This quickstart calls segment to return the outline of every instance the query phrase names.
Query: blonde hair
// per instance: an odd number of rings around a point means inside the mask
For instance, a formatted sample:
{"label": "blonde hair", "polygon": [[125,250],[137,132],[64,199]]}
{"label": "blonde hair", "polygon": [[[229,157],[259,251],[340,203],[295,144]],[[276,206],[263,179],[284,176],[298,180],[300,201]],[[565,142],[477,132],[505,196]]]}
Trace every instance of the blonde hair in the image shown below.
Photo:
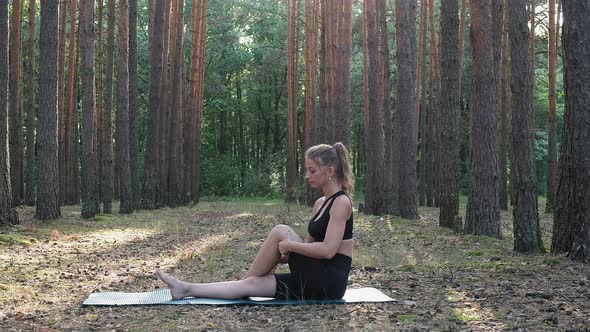
{"label": "blonde hair", "polygon": [[344,144],[338,142],[333,145],[323,144],[316,145],[311,147],[306,151],[305,156],[306,158],[314,161],[320,166],[330,166],[334,167],[337,177],[342,184],[343,190],[350,196],[352,196],[354,189],[354,176],[351,171],[349,164],[348,151]]}

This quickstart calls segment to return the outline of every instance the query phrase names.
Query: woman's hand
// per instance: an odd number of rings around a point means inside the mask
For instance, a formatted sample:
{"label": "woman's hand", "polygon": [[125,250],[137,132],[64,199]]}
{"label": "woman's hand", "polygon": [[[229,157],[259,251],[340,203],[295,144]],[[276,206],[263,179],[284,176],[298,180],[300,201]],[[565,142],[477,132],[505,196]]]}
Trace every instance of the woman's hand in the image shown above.
{"label": "woman's hand", "polygon": [[292,242],[289,240],[286,240],[279,242],[278,247],[279,245],[279,251],[281,255],[280,260],[283,263],[287,263],[288,261],[288,256],[290,252],[289,247],[289,242]]}

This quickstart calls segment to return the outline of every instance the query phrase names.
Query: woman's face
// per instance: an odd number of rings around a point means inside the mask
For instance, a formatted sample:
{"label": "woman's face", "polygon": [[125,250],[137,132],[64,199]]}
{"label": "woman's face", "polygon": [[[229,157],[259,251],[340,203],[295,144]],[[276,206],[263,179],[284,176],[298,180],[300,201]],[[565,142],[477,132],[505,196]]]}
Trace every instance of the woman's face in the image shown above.
{"label": "woman's face", "polygon": [[319,166],[316,162],[310,159],[306,158],[305,161],[305,166],[306,170],[305,177],[309,183],[311,187],[316,188],[322,188],[329,180],[329,174],[330,167],[325,166],[323,167]]}

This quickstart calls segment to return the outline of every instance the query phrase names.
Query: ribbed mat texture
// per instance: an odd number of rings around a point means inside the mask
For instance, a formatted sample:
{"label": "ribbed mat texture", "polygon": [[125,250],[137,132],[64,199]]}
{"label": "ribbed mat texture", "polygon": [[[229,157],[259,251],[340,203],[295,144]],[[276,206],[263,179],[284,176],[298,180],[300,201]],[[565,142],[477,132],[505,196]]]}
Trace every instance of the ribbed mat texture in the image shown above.
{"label": "ribbed mat texture", "polygon": [[172,300],[169,289],[160,289],[149,292],[126,293],[122,292],[101,292],[93,293],[84,301],[83,305],[110,306],[137,305],[147,305],[166,304],[171,305],[192,304],[196,305],[200,304],[209,305],[290,305],[313,304],[337,304],[371,302],[396,302],[396,300],[386,295],[377,289],[373,288],[348,289],[342,300],[326,300],[322,301],[300,300],[280,300],[271,298],[253,297],[246,299],[236,299],[232,300],[208,298],[186,298],[178,300]]}

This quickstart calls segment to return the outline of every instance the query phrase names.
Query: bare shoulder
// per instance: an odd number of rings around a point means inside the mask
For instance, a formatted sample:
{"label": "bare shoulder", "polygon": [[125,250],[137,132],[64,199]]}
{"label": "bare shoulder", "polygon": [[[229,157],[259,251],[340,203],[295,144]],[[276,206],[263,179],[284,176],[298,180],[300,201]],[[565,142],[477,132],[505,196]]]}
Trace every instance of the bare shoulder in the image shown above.
{"label": "bare shoulder", "polygon": [[343,212],[344,213],[349,214],[352,210],[352,202],[350,198],[346,195],[343,195],[336,197],[333,204],[333,210],[335,209]]}

